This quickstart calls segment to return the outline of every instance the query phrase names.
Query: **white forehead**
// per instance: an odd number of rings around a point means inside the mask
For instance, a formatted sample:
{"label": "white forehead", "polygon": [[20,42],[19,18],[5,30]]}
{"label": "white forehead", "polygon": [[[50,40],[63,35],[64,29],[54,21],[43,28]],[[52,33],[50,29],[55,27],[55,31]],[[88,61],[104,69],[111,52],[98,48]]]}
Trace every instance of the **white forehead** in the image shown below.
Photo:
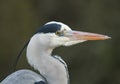
{"label": "white forehead", "polygon": [[64,30],[68,30],[68,31],[72,29],[67,25],[61,22],[52,21],[47,23],[44,25],[55,23],[56,24],[60,24],[61,26],[61,31]]}

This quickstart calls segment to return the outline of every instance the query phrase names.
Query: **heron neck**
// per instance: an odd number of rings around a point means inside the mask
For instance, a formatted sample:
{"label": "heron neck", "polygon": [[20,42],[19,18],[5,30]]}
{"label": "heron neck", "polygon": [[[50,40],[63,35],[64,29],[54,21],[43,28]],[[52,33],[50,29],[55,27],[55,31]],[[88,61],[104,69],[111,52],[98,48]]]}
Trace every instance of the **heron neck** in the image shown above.
{"label": "heron neck", "polygon": [[42,39],[38,39],[38,36],[36,35],[34,35],[31,39],[27,47],[27,55],[28,63],[36,69],[38,70],[38,65],[39,65],[41,64],[37,62],[40,62],[44,60],[47,60],[47,58],[49,55],[50,57],[53,49],[48,48],[44,43],[45,43],[45,40],[41,38]]}
{"label": "heron neck", "polygon": [[67,75],[66,70],[63,64],[51,56],[52,50],[54,49],[50,48],[46,47],[48,46],[42,45],[41,45],[43,42],[40,41],[45,41],[42,39],[39,41],[41,42],[37,41],[39,40],[33,37],[30,41],[27,48],[27,58],[30,65],[32,66],[41,73],[41,75],[45,77],[48,83],[49,84],[67,84]]}

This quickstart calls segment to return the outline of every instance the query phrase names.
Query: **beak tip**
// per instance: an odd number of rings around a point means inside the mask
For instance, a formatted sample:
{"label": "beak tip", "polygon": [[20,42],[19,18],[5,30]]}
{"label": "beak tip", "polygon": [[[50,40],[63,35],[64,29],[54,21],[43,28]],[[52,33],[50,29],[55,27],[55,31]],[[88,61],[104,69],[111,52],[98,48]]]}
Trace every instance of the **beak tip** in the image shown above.
{"label": "beak tip", "polygon": [[105,39],[111,39],[111,37],[107,36],[105,36]]}

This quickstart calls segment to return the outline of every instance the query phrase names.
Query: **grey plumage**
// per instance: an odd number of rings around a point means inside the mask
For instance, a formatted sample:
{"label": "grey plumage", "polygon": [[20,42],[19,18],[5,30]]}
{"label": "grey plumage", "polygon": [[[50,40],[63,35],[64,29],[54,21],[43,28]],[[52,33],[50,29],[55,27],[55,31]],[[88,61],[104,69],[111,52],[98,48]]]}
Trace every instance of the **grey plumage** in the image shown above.
{"label": "grey plumage", "polygon": [[[19,70],[13,73],[4,79],[0,84],[17,84],[15,83],[20,84],[47,84],[47,83],[44,77],[40,74],[39,74],[27,69],[22,69],[24,70]],[[54,56],[52,57],[56,59],[64,65],[66,69],[68,81],[68,84],[70,84],[69,78],[69,74],[68,70],[67,65],[63,59],[59,56],[55,55],[57,56]]]}
{"label": "grey plumage", "polygon": [[[0,84],[35,84],[36,82],[42,81],[42,83],[41,84],[47,84],[45,81],[44,78],[36,73],[30,70],[24,69],[23,70],[19,70],[13,73],[4,79]],[[39,84],[40,84],[40,83]]]}

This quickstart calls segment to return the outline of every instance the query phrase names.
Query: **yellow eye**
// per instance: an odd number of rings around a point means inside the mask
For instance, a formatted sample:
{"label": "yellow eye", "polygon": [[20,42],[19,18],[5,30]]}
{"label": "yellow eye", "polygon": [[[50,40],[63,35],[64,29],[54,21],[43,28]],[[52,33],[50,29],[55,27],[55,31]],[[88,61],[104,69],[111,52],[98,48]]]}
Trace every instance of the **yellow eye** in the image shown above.
{"label": "yellow eye", "polygon": [[60,35],[60,31],[58,31],[54,34],[59,35]]}
{"label": "yellow eye", "polygon": [[58,30],[55,34],[59,36],[63,36],[64,34],[64,32],[59,31]]}

